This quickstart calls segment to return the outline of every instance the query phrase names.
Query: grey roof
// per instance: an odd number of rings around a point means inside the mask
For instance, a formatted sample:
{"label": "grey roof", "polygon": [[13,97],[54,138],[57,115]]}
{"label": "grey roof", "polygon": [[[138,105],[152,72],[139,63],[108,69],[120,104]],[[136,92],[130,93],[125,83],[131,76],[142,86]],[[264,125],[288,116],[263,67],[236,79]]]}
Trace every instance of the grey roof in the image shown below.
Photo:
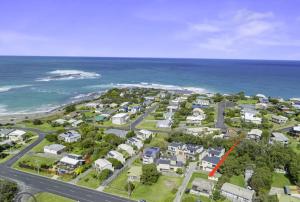
{"label": "grey roof", "polygon": [[63,133],[59,135],[60,138],[64,138],[64,139],[68,137],[81,137],[81,136],[78,132],[74,131],[69,131],[64,133]]}
{"label": "grey roof", "polygon": [[64,149],[66,147],[64,145],[58,144],[54,144],[50,145],[44,147],[50,150],[56,151],[60,151]]}
{"label": "grey roof", "polygon": [[288,141],[289,140],[284,134],[276,132],[273,132],[272,135],[272,139],[276,140],[277,141]]}
{"label": "grey roof", "polygon": [[5,129],[0,129],[0,134],[4,136],[6,136],[10,133],[14,131],[14,129],[7,129],[3,128]]}
{"label": "grey roof", "polygon": [[209,154],[219,156],[221,153],[223,149],[224,148],[218,147],[216,148],[209,148],[208,151]]}
{"label": "grey roof", "polygon": [[178,147],[183,145],[183,143],[173,142],[169,144],[169,146],[174,147]]}
{"label": "grey roof", "polygon": [[221,189],[221,191],[222,191],[233,194],[234,195],[244,198],[250,201],[252,201],[253,196],[255,192],[252,190],[250,190],[240,187],[239,186],[228,183],[224,183]]}
{"label": "grey roof", "polygon": [[[157,160],[156,163],[159,164],[163,164],[174,165],[172,164],[171,164],[171,160],[175,160],[174,159],[168,158],[161,158]],[[174,164],[178,167],[183,167],[183,165],[184,165],[182,161],[176,161],[176,164]]]}
{"label": "grey roof", "polygon": [[212,163],[213,164],[217,164],[220,160],[220,158],[215,156],[209,157],[211,156],[206,156],[201,160]]}
{"label": "grey roof", "polygon": [[103,133],[108,134],[112,134],[122,138],[125,138],[127,133],[128,133],[128,131],[117,129],[109,129],[107,130]]}
{"label": "grey roof", "polygon": [[212,181],[201,178],[195,178],[192,183],[192,185],[197,187],[197,189],[204,189],[209,191],[213,191],[212,190],[214,186],[214,183]]}

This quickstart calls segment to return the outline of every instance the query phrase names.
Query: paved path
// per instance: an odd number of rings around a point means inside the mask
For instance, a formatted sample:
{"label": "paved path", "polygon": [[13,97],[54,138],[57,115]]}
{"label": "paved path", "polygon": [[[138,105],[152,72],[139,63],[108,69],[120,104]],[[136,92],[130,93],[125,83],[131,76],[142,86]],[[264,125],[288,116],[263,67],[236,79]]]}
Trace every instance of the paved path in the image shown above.
{"label": "paved path", "polygon": [[226,101],[223,101],[218,103],[218,108],[217,121],[215,125],[216,128],[219,128],[223,131],[221,132],[226,132],[227,130],[227,128],[224,122],[224,117],[225,119],[224,115],[226,107],[233,107],[234,105],[234,103]]}
{"label": "paved path", "polygon": [[189,167],[187,171],[186,172],[185,177],[183,181],[176,194],[176,196],[173,202],[180,202],[183,195],[190,180],[196,168],[197,164],[197,162],[191,162],[189,165]]}

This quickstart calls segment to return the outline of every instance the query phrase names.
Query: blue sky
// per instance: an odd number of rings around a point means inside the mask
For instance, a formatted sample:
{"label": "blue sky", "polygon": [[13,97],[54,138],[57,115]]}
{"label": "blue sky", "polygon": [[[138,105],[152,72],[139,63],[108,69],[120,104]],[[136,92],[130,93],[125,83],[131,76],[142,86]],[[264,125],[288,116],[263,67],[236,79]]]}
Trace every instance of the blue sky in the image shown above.
{"label": "blue sky", "polygon": [[300,60],[300,0],[294,0],[162,0],[30,0],[0,0],[0,55],[40,55],[73,56],[153,57],[208,58],[269,59]]}

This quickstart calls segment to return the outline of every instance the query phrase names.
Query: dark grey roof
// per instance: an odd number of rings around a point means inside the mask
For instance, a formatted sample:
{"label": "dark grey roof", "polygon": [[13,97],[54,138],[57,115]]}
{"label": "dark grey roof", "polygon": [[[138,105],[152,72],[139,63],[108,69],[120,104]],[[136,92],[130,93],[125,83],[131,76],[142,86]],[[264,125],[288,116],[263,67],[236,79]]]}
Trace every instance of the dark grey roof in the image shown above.
{"label": "dark grey roof", "polygon": [[209,157],[211,156],[205,156],[203,159],[203,161],[209,162],[213,164],[217,164],[220,160],[220,158],[215,156]]}

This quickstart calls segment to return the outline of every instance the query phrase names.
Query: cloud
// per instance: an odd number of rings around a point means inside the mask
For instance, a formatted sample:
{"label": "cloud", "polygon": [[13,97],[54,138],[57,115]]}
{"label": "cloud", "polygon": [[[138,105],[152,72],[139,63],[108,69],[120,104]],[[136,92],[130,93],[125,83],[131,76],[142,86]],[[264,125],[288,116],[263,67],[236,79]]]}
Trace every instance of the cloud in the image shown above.
{"label": "cloud", "polygon": [[191,30],[194,30],[200,32],[217,32],[221,31],[220,28],[214,25],[208,24],[191,24],[190,27]]}
{"label": "cloud", "polygon": [[196,44],[196,47],[206,50],[213,50],[228,53],[236,53],[238,52],[256,49],[260,47],[277,46],[300,46],[299,40],[289,37],[284,22],[278,20],[273,12],[258,12],[242,9],[224,16],[213,19],[209,21],[193,23],[188,23],[185,33],[180,35],[187,37],[184,40],[189,40]]}

